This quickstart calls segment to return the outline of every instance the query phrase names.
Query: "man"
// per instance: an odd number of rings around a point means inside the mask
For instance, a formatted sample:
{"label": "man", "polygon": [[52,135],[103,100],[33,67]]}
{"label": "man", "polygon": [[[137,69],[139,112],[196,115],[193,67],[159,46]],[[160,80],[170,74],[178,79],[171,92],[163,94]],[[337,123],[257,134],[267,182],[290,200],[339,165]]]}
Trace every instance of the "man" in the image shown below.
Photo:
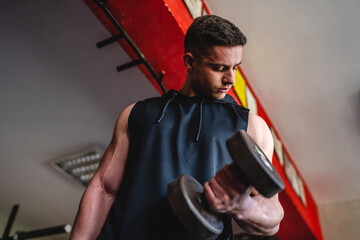
{"label": "man", "polygon": [[[182,174],[191,175],[204,185],[205,194],[211,207],[215,211],[225,213],[236,221],[246,231],[254,234],[273,235],[278,231],[280,222],[283,216],[283,210],[276,195],[269,199],[262,197],[254,188],[250,195],[244,191],[247,187],[244,183],[225,146],[225,140],[241,129],[246,130],[262,149],[270,160],[273,153],[273,142],[270,131],[262,119],[240,106],[226,93],[233,86],[236,69],[241,63],[242,53],[246,38],[236,26],[228,21],[219,17],[210,15],[195,19],[185,37],[185,48],[184,63],[187,70],[186,80],[179,92],[172,90],[160,97],[148,99],[129,106],[120,115],[116,123],[112,140],[105,153],[98,169],[86,190],[82,198],[70,239],[192,239],[178,221],[169,206],[166,196],[167,185]],[[231,230],[228,226],[218,239],[230,239]],[[244,195],[246,199],[240,203],[237,199]]]}

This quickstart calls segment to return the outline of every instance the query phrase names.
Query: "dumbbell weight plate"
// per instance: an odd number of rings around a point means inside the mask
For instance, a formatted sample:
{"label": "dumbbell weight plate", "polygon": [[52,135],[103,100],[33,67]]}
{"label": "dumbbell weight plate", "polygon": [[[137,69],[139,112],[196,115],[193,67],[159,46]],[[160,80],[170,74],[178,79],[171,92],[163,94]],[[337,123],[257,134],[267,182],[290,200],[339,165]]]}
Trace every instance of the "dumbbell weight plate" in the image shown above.
{"label": "dumbbell weight plate", "polygon": [[284,189],[285,185],[281,178],[274,167],[260,148],[250,136],[243,130],[241,130],[229,138],[226,142],[227,147],[233,159],[239,167],[243,175],[250,184],[255,187],[258,192],[265,197],[269,198]]}
{"label": "dumbbell weight plate", "polygon": [[177,217],[191,235],[199,239],[213,239],[221,233],[225,227],[221,218],[207,211],[203,206],[201,194],[204,192],[202,185],[192,177],[188,175],[182,175],[168,185],[167,194],[170,205]]}

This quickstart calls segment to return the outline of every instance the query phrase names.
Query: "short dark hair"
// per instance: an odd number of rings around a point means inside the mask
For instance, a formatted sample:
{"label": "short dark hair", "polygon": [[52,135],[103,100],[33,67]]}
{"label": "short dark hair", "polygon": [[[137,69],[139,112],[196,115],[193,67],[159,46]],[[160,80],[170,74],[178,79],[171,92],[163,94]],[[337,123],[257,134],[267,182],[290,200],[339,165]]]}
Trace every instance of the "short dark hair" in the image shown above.
{"label": "short dark hair", "polygon": [[225,19],[215,15],[207,15],[196,18],[188,29],[185,38],[184,42],[185,52],[190,52],[196,55],[200,55],[205,53],[210,48],[216,46],[243,46],[247,41],[245,36],[236,25]]}

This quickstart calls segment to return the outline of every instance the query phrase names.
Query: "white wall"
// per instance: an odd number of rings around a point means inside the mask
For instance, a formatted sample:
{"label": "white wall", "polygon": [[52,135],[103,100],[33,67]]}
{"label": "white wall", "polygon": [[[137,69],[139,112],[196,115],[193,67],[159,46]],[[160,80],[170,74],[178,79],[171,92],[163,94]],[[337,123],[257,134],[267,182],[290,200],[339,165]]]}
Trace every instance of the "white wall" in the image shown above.
{"label": "white wall", "polygon": [[322,229],[323,231],[324,239],[329,240],[349,240],[360,239],[360,200],[354,200],[350,201],[329,203],[319,205],[319,211]]}

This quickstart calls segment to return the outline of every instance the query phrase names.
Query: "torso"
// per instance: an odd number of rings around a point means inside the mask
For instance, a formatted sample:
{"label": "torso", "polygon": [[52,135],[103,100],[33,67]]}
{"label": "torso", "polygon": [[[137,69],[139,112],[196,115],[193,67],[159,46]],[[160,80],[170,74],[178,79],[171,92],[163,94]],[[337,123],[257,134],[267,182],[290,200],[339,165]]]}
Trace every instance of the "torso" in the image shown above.
{"label": "torso", "polygon": [[123,182],[107,221],[98,239],[193,239],[185,233],[170,209],[166,196],[167,185],[183,173],[193,176],[202,184],[210,179],[215,173],[232,160],[225,146],[225,141],[240,129],[247,129],[248,119],[248,110],[237,105],[229,95],[222,101],[203,100],[198,98],[189,98],[178,93],[173,97],[174,91],[170,91],[167,95],[160,98],[154,98],[139,102],[134,106],[130,115],[128,124],[129,128],[130,146]]}

